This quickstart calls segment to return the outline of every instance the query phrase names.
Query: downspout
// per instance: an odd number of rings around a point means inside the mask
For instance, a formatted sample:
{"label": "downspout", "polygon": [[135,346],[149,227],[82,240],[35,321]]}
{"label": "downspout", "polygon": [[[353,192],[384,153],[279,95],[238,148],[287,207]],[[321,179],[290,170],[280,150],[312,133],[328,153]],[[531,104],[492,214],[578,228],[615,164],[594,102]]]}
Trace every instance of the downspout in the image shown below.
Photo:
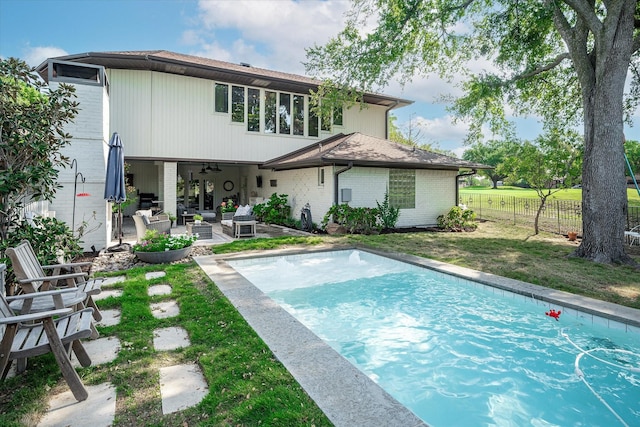
{"label": "downspout", "polygon": [[394,104],[388,107],[385,112],[385,139],[389,139],[389,112],[396,107],[399,103],[399,101],[395,101]]}
{"label": "downspout", "polygon": [[348,164],[348,166],[342,169],[335,172],[334,173],[334,204],[337,205],[339,204],[339,175],[353,168],[353,163],[351,160]]}
{"label": "downspout", "polygon": [[455,182],[455,202],[454,206],[458,206],[459,202],[458,200],[459,198],[459,179],[460,177],[469,176],[473,175],[477,173],[477,169],[473,169],[470,171],[466,172],[456,175]]}

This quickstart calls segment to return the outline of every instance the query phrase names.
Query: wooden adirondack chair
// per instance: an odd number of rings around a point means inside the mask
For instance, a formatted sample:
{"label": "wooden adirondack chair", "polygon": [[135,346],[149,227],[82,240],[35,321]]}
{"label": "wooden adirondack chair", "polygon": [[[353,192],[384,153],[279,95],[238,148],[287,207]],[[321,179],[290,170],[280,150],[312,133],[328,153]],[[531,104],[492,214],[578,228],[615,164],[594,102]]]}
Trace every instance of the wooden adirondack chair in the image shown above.
{"label": "wooden adirondack chair", "polygon": [[[81,271],[82,267],[91,263],[73,263],[49,265],[41,265],[37,258],[33,249],[29,242],[24,240],[17,246],[6,250],[7,256],[11,259],[15,276],[23,291],[27,293],[66,287],[75,287],[86,296],[81,301],[85,306],[93,308],[93,316],[96,321],[101,321],[102,315],[91,296],[101,293],[101,285],[104,279],[100,278],[87,280],[87,273]],[[40,311],[44,308],[34,308],[27,305],[38,300],[26,300],[23,302],[11,301],[11,308],[24,314],[30,311]],[[72,300],[79,296],[66,295],[67,300],[62,305],[58,304],[55,308],[69,307]],[[53,274],[47,275],[46,270],[51,270]],[[71,273],[64,273],[70,269]]]}
{"label": "wooden adirondack chair", "polygon": [[[22,315],[14,315],[3,292],[0,292],[0,334],[2,338],[0,342],[0,372],[4,381],[13,360],[36,356],[50,352],[53,353],[62,373],[74,396],[79,401],[83,401],[88,397],[88,393],[76,371],[72,366],[69,357],[69,351],[71,347],[83,367],[91,366],[91,361],[79,339],[91,336],[92,307],[74,312],[69,308]],[[68,290],[48,291],[44,293],[50,297],[54,293],[65,293],[74,292],[73,288]],[[0,264],[0,285],[4,286],[2,278],[5,266]],[[33,295],[24,294],[13,298],[33,298]],[[47,297],[43,295],[38,298]]]}

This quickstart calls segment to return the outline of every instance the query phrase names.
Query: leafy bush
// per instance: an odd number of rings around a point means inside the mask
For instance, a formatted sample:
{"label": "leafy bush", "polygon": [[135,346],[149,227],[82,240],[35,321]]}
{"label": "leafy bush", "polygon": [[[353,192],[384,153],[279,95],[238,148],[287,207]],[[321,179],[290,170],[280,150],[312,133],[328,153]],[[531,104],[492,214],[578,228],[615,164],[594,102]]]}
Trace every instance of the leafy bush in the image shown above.
{"label": "leafy bush", "polygon": [[[71,229],[63,222],[55,218],[38,217],[33,218],[33,225],[30,225],[27,221],[23,221],[16,227],[11,230],[6,239],[0,241],[0,253],[4,255],[7,248],[17,246],[21,241],[25,240],[29,241],[33,248],[39,261],[43,265],[57,264],[59,256],[66,261],[72,261],[83,253],[79,243],[79,238],[75,237]],[[7,283],[11,283],[13,276],[13,271],[11,267],[11,263],[9,257],[2,257],[0,262],[7,264]]]}
{"label": "leafy bush", "polygon": [[389,202],[388,192],[385,192],[384,200],[382,204],[376,201],[378,212],[378,221],[382,229],[394,229],[398,220],[400,212],[399,208],[391,206]]}
{"label": "leafy bush", "polygon": [[147,230],[141,242],[134,245],[132,250],[135,252],[162,252],[172,250],[180,249],[191,246],[197,239],[197,235],[169,235],[157,232],[159,230]]}
{"label": "leafy bush", "polygon": [[253,207],[253,212],[256,217],[267,224],[290,225],[291,223],[290,218],[291,208],[288,204],[288,195],[273,193],[269,199],[265,203],[258,204]]}
{"label": "leafy bush", "polygon": [[446,215],[442,215],[438,216],[437,221],[438,227],[444,229],[452,231],[465,231],[474,230],[478,227],[475,221],[476,215],[474,211],[470,209],[463,209],[458,206],[453,206]]}
{"label": "leafy bush", "polygon": [[352,207],[345,203],[338,205],[333,205],[325,215],[321,224],[322,229],[326,230],[326,227],[331,221],[345,227],[349,233],[370,234],[374,231],[379,231],[378,220],[378,209],[374,208]]}

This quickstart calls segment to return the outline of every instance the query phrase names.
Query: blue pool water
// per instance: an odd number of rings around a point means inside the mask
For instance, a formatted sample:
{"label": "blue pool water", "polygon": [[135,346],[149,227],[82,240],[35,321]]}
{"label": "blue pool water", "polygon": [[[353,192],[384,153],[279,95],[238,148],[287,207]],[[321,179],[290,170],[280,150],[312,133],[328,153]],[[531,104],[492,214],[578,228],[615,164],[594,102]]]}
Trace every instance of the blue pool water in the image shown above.
{"label": "blue pool water", "polygon": [[[592,321],[592,317],[498,289],[361,251],[337,251],[282,257],[229,261],[230,265],[431,426],[640,426],[640,334],[606,326]],[[551,309],[564,310],[558,321],[544,314]]]}

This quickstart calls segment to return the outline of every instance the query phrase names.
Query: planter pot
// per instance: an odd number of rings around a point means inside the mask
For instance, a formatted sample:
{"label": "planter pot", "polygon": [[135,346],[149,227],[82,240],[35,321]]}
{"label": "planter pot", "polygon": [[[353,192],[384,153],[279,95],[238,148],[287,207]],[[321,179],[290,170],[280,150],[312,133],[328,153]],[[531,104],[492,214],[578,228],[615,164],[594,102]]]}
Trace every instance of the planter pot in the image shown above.
{"label": "planter pot", "polygon": [[201,220],[194,220],[194,222],[196,225],[200,225],[201,224]]}
{"label": "planter pot", "polygon": [[185,248],[161,252],[135,252],[136,257],[142,261],[148,263],[154,264],[158,264],[167,263],[179,260],[188,256],[191,250],[191,247],[185,247]]}

